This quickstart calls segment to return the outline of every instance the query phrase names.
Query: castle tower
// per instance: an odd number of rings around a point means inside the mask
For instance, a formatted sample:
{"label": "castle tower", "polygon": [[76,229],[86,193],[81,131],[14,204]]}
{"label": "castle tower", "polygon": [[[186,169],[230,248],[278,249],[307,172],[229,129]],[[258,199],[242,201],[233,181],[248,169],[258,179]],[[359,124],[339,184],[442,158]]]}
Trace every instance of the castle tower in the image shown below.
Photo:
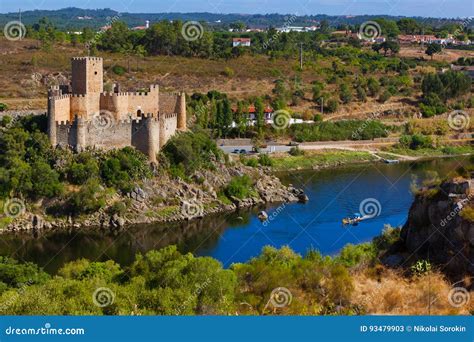
{"label": "castle tower", "polygon": [[184,131],[187,129],[187,125],[186,104],[186,94],[183,92],[178,95],[178,102],[179,100],[178,107],[178,121],[177,126],[178,130]]}
{"label": "castle tower", "polygon": [[86,94],[103,93],[103,59],[98,57],[76,57],[72,59],[72,94]]}

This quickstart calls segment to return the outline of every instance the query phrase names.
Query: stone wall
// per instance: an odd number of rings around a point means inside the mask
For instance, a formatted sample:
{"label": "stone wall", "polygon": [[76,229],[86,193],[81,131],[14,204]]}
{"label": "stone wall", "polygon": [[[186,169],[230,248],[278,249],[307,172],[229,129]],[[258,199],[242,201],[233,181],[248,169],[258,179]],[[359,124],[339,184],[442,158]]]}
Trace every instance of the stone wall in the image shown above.
{"label": "stone wall", "polygon": [[69,121],[73,118],[70,117],[70,95],[62,95],[58,96],[52,97],[48,99],[48,107],[49,115],[54,116],[54,121]]}
{"label": "stone wall", "polygon": [[165,138],[164,139],[164,143],[165,143],[176,133],[177,129],[178,116],[175,112],[171,114],[165,114],[164,117],[164,131],[160,133],[164,134]]}
{"label": "stone wall", "polygon": [[178,113],[179,111],[179,101],[178,94],[172,93],[160,93],[159,96],[159,108],[160,112],[165,113]]}

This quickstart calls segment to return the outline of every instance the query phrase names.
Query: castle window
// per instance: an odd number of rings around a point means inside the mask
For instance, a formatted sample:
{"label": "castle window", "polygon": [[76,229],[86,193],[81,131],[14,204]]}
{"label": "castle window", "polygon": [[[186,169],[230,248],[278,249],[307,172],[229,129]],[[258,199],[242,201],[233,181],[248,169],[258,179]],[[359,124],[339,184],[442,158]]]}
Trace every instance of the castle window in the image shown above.
{"label": "castle window", "polygon": [[95,71],[94,74],[97,75],[97,71]]}

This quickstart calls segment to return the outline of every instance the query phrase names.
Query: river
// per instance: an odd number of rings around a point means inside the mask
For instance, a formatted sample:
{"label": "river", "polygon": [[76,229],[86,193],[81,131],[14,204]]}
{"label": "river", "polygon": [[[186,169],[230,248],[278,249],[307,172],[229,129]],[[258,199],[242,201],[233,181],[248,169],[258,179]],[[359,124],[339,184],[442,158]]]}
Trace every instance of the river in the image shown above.
{"label": "river", "polygon": [[[413,197],[410,191],[410,185],[415,177],[419,181],[429,176],[434,171],[442,176],[468,162],[468,157],[453,159],[440,159],[413,163],[387,164],[367,164],[320,171],[302,171],[279,174],[284,183],[303,188],[310,199],[306,204],[278,204],[237,212],[222,214],[184,223],[143,225],[128,227],[122,231],[74,230],[47,232],[37,235],[22,233],[1,235],[0,254],[10,256],[19,260],[35,262],[49,272],[54,273],[66,262],[82,258],[99,261],[112,259],[123,265],[131,264],[136,254],[176,244],[182,252],[191,252],[198,256],[211,256],[221,261],[226,267],[236,262],[244,262],[259,254],[262,248],[267,245],[278,247],[288,245],[297,252],[303,254],[313,247],[325,255],[334,255],[347,243],[355,244],[367,241],[380,234],[386,224],[401,226],[406,220]],[[357,226],[344,227],[341,223],[342,218],[361,212],[360,205],[363,201],[375,204],[377,216],[363,221]],[[261,210],[266,210],[270,217],[266,224],[261,223],[256,214]]]}

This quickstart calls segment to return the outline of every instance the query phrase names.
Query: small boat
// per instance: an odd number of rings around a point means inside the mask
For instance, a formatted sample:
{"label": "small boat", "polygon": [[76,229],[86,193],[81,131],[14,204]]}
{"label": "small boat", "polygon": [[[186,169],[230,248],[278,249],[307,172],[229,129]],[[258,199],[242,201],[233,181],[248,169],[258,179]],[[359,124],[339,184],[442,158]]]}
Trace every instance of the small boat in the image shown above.
{"label": "small boat", "polygon": [[363,219],[360,214],[356,213],[353,217],[348,217],[343,219],[342,222],[343,225],[346,226],[348,225],[357,226]]}
{"label": "small boat", "polygon": [[388,159],[384,159],[384,162],[387,164],[396,164],[400,162],[399,160],[393,159],[395,160]]}

